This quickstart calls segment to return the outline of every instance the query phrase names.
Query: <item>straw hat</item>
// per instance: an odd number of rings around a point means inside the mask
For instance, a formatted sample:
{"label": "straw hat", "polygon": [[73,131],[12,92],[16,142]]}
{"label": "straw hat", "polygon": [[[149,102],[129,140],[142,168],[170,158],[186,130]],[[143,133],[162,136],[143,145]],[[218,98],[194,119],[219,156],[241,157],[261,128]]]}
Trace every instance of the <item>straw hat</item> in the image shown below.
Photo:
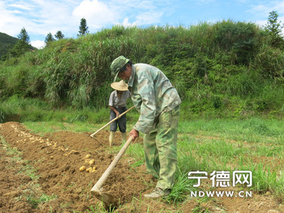
{"label": "straw hat", "polygon": [[125,83],[124,80],[120,80],[122,81],[116,82],[111,83],[111,87],[116,90],[121,91],[127,91],[128,89],[128,84]]}

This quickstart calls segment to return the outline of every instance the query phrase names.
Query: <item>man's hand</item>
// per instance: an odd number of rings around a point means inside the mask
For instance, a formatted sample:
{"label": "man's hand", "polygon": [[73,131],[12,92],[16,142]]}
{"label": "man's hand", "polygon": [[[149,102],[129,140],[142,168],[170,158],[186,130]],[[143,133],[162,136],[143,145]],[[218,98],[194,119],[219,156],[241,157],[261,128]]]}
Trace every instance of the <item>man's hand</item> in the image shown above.
{"label": "man's hand", "polygon": [[129,132],[129,135],[133,137],[133,141],[134,140],[139,137],[139,132],[137,130],[133,129]]}
{"label": "man's hand", "polygon": [[119,117],[120,113],[112,106],[109,106],[109,107],[116,115],[116,117]]}
{"label": "man's hand", "polygon": [[116,117],[119,117],[120,113],[117,111],[115,111],[116,115]]}

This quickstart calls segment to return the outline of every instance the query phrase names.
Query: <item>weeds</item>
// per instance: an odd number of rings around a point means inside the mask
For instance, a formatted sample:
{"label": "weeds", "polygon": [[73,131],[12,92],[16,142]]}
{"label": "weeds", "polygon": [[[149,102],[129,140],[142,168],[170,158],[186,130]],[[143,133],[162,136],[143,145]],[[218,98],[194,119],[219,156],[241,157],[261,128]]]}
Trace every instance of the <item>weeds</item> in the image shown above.
{"label": "weeds", "polygon": [[176,181],[176,183],[173,188],[170,195],[167,198],[166,196],[166,200],[170,203],[176,203],[185,201],[188,197],[189,192],[191,191],[195,191],[196,189],[192,187],[192,181],[189,181],[188,178],[188,173],[182,173],[180,169],[178,169]]}

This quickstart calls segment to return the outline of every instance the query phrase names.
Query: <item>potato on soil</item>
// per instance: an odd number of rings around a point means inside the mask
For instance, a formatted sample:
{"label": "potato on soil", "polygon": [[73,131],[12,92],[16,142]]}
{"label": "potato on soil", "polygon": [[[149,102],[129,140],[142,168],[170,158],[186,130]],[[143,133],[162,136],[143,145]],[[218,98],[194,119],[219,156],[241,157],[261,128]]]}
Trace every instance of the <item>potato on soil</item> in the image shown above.
{"label": "potato on soil", "polygon": [[85,166],[81,166],[79,169],[80,172],[81,170],[81,172],[86,170],[86,167]]}
{"label": "potato on soil", "polygon": [[92,170],[92,167],[90,167],[86,169],[86,172],[90,172],[91,174]]}
{"label": "potato on soil", "polygon": [[96,160],[92,159],[88,162],[90,166],[94,165],[95,161]]}
{"label": "potato on soil", "polygon": [[97,171],[95,166],[94,168],[93,166],[92,170],[92,174],[93,173]]}
{"label": "potato on soil", "polygon": [[91,156],[92,155],[88,154],[84,157],[86,158],[90,158]]}

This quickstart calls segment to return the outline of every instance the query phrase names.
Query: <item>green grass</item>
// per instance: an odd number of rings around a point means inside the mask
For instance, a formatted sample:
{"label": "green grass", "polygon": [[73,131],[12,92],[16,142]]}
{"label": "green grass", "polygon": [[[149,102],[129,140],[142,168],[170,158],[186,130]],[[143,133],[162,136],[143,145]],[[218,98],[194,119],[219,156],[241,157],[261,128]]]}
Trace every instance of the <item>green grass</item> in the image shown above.
{"label": "green grass", "polygon": [[170,195],[167,198],[166,196],[166,200],[170,203],[175,203],[182,202],[186,200],[188,195],[190,192],[191,191],[196,191],[196,190],[193,186],[193,182],[195,181],[189,180],[188,179],[187,171],[186,173],[181,171],[179,167],[178,166],[178,171],[176,176],[176,183],[173,188]]}
{"label": "green grass", "polygon": [[[284,168],[283,163],[284,146],[283,141],[284,134],[283,132],[284,124],[283,120],[252,118],[245,120],[229,120],[225,119],[186,121],[180,122],[180,131],[181,135],[179,141],[180,151],[179,155],[183,157],[182,162],[179,158],[179,162],[183,164],[185,169],[191,171],[197,170],[210,172],[213,170],[219,171],[224,170],[232,171],[237,170],[247,170],[252,171],[253,177],[253,184],[252,189],[258,193],[264,193],[269,191],[280,200],[283,200],[283,172]],[[188,160],[184,157],[188,155]],[[193,159],[199,159],[195,162]],[[186,166],[184,162],[188,161]]]}
{"label": "green grass", "polygon": [[[49,132],[53,132],[59,130],[70,130],[84,132],[93,132],[97,129],[110,121],[109,118],[110,109],[106,107],[98,109],[93,107],[85,107],[81,109],[75,109],[71,107],[60,109],[55,109],[48,105],[46,102],[35,99],[23,98],[15,95],[0,103],[0,122],[11,121],[18,121],[25,124],[36,132],[40,132],[44,133]],[[135,122],[138,118],[140,114],[134,109],[127,113],[127,118],[130,124]],[[37,127],[37,123],[33,128],[32,126],[34,122],[44,124]],[[128,103],[129,109],[132,104]]]}
{"label": "green grass", "polygon": [[276,143],[274,144],[281,143],[284,139],[284,134],[283,130],[284,128],[284,124],[283,120],[256,118],[258,117],[244,120],[232,119],[218,119],[206,120],[202,119],[190,121],[181,121],[179,125],[179,133],[187,133],[195,135],[211,136],[215,136],[222,137],[227,139],[238,140],[249,142],[255,142]]}

